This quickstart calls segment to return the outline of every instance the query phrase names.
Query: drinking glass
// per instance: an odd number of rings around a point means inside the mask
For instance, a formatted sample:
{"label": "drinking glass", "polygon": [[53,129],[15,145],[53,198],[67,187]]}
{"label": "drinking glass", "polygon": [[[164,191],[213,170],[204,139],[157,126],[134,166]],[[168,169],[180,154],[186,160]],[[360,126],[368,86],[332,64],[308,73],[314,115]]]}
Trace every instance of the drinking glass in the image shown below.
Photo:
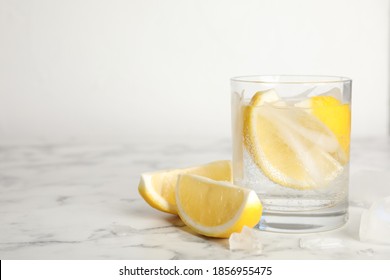
{"label": "drinking glass", "polygon": [[351,105],[351,78],[328,76],[242,76],[231,78],[232,117],[233,157],[233,175],[235,184],[255,190],[263,204],[263,218],[257,226],[261,230],[281,232],[313,232],[329,230],[342,226],[348,220],[348,194]]}

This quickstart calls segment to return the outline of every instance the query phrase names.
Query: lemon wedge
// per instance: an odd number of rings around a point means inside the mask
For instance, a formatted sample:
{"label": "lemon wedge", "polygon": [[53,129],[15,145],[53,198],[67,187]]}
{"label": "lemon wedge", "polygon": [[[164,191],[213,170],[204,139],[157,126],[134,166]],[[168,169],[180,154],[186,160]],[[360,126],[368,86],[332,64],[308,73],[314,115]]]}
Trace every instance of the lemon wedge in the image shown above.
{"label": "lemon wedge", "polygon": [[225,238],[229,237],[232,232],[240,232],[244,226],[253,227],[260,221],[262,210],[262,204],[254,191],[246,188],[239,187],[227,182],[222,182],[199,176],[189,175],[180,175],[176,189],[176,199],[178,214],[184,223],[198,233],[207,236]]}
{"label": "lemon wedge", "polygon": [[350,118],[351,114],[349,104],[343,104],[337,99],[331,96],[317,96],[310,98],[310,106],[312,109],[312,113],[324,124],[332,131],[337,138],[339,143],[345,154],[349,157],[350,139],[350,128],[351,122]]}
{"label": "lemon wedge", "polygon": [[[256,93],[251,100],[250,104],[244,108],[243,140],[247,151],[255,163],[269,179],[283,186],[299,189],[311,189],[325,186],[342,172],[343,166],[347,161],[347,157],[332,128],[328,127],[329,122],[323,122],[321,117],[317,117],[317,115],[324,117],[334,112],[333,105],[315,100],[309,102],[309,109],[300,108],[286,104],[280,107],[274,105],[277,100],[276,91],[270,90]],[[347,123],[346,115],[337,120],[340,122]],[[340,130],[340,136],[346,132]]]}
{"label": "lemon wedge", "polygon": [[142,174],[138,188],[140,194],[149,205],[158,210],[174,214],[177,214],[177,209],[175,199],[175,188],[179,174],[193,174],[207,177],[216,180],[232,182],[231,162],[227,160],[222,160],[209,163],[204,165],[181,169],[164,170],[160,171],[145,173]]}

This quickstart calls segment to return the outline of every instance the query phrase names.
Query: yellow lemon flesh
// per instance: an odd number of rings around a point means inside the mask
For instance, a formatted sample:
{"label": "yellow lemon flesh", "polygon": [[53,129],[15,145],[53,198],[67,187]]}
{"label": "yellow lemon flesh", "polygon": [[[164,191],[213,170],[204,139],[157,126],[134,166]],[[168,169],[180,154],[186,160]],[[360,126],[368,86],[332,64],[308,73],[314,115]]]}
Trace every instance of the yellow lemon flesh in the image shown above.
{"label": "yellow lemon flesh", "polygon": [[148,204],[158,210],[174,214],[177,214],[177,210],[175,198],[175,189],[179,174],[193,174],[203,176],[216,180],[232,182],[231,162],[227,160],[222,160],[213,162],[203,165],[189,168],[181,169],[164,170],[160,171],[145,173],[142,174],[138,188],[140,194]]}
{"label": "yellow lemon flesh", "polygon": [[224,238],[228,238],[232,232],[240,232],[244,226],[253,227],[259,222],[262,214],[262,204],[254,191],[249,189],[239,187],[227,182],[222,182],[199,176],[193,175],[180,175],[176,189],[176,199],[178,214],[184,223],[198,233],[206,236]]}
{"label": "yellow lemon flesh", "polygon": [[343,104],[337,99],[331,96],[317,96],[310,98],[310,106],[314,115],[333,132],[346,155],[349,156],[350,140],[350,126],[351,122],[350,118],[351,114],[349,104]]}
{"label": "yellow lemon flesh", "polygon": [[[348,161],[349,137],[349,113],[341,103],[334,104],[333,97],[327,96],[316,98],[310,98],[298,107],[284,102],[278,97],[275,91],[271,90],[263,92],[259,92],[254,95],[249,105],[244,108],[243,140],[247,151],[255,163],[269,179],[283,186],[299,189],[311,189],[325,186],[343,171],[343,165]],[[330,119],[329,115],[334,115]]]}

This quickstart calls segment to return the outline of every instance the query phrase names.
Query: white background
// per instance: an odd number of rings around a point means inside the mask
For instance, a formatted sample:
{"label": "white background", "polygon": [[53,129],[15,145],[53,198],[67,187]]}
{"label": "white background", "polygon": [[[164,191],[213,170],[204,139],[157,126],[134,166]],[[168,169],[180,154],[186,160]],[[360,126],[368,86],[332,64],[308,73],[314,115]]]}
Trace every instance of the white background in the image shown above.
{"label": "white background", "polygon": [[134,0],[0,0],[0,144],[31,143],[157,141],[164,139],[190,141],[207,138],[225,138],[230,136],[230,76],[251,74],[322,74],[347,76],[353,78],[353,136],[383,136],[388,134],[389,95],[389,1],[383,0],[246,0],[242,1]]}

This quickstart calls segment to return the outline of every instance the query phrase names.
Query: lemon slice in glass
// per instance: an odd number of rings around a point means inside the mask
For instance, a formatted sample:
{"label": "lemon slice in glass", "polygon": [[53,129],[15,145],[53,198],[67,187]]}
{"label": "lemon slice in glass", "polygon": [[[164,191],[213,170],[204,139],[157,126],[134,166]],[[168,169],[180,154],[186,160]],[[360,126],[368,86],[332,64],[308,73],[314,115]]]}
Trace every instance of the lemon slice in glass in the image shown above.
{"label": "lemon slice in glass", "polygon": [[[299,189],[311,189],[325,186],[342,172],[343,166],[347,160],[346,154],[332,128],[328,127],[329,123],[324,122],[317,115],[326,115],[334,113],[333,104],[319,104],[318,101],[309,99],[307,108],[302,108],[305,104],[299,107],[286,104],[282,106],[276,106],[277,102],[276,92],[271,90],[259,92],[254,95],[249,105],[244,108],[243,140],[247,151],[255,163],[269,179],[283,186]],[[341,116],[339,122],[346,122],[345,116]]]}
{"label": "lemon slice in glass", "polygon": [[[330,129],[337,138],[340,145],[345,154],[348,160],[349,155],[350,141],[350,130],[351,122],[350,118],[351,114],[349,104],[342,104],[339,100],[334,97],[330,96],[315,96],[303,102],[310,108],[310,112],[314,115],[325,125]],[[304,107],[306,105],[301,103]]]}

